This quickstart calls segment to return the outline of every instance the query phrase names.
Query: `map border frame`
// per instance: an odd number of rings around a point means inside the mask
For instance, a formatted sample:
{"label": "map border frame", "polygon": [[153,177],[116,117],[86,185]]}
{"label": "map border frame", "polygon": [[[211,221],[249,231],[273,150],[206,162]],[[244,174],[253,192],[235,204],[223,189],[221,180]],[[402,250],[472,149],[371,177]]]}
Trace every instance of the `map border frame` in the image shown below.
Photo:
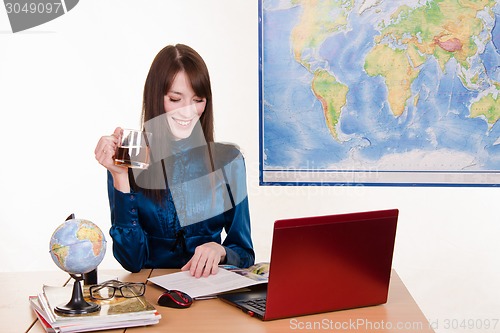
{"label": "map border frame", "polygon": [[263,47],[263,4],[263,0],[258,0],[258,55],[259,71],[258,75],[259,95],[259,186],[384,186],[429,187],[500,187],[500,170],[482,171],[419,171],[397,170],[386,171],[374,170],[356,170],[296,169],[264,168],[264,115],[263,98],[264,94],[263,77],[264,60]]}

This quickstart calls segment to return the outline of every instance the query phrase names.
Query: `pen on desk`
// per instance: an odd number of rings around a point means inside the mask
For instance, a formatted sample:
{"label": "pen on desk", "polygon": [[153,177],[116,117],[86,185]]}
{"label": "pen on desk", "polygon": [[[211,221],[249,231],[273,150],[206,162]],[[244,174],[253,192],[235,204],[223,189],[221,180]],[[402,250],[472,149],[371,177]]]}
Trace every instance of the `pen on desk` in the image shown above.
{"label": "pen on desk", "polygon": [[210,295],[206,296],[203,296],[195,297],[194,300],[205,300],[217,298],[217,296],[215,295]]}

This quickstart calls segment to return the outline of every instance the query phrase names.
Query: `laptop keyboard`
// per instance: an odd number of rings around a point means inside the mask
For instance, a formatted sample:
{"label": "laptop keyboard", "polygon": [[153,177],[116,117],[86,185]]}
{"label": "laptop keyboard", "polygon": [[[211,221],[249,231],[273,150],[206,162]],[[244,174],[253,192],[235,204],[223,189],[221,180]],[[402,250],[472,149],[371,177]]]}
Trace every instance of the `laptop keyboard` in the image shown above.
{"label": "laptop keyboard", "polygon": [[266,304],[266,298],[257,298],[259,299],[254,299],[245,301],[242,303],[245,303],[247,305],[257,309],[261,311],[265,312]]}

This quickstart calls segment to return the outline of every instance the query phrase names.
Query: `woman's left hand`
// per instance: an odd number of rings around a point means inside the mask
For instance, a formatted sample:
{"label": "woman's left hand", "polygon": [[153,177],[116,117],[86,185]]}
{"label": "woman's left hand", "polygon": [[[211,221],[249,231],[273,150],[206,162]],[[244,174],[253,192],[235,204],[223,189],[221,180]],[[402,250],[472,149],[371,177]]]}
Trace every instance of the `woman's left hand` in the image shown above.
{"label": "woman's left hand", "polygon": [[191,274],[197,278],[202,276],[207,277],[211,274],[217,274],[218,270],[218,264],[226,257],[226,252],[223,246],[217,243],[213,242],[209,242],[196,247],[195,252],[192,258],[180,269],[183,271],[189,270]]}

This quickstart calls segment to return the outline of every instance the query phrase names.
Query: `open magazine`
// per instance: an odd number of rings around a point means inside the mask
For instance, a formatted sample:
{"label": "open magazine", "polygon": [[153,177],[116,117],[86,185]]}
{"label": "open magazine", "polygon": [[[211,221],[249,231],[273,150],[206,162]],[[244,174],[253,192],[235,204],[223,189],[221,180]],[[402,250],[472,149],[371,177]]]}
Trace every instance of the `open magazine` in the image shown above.
{"label": "open magazine", "polygon": [[268,282],[269,263],[258,263],[248,268],[244,269],[233,266],[225,265],[221,265],[217,274],[206,277],[196,278],[191,275],[188,270],[149,278],[148,280],[157,285],[168,290],[179,290],[186,293],[194,299],[202,299],[215,297],[219,294],[244,288],[259,284],[263,284]]}

